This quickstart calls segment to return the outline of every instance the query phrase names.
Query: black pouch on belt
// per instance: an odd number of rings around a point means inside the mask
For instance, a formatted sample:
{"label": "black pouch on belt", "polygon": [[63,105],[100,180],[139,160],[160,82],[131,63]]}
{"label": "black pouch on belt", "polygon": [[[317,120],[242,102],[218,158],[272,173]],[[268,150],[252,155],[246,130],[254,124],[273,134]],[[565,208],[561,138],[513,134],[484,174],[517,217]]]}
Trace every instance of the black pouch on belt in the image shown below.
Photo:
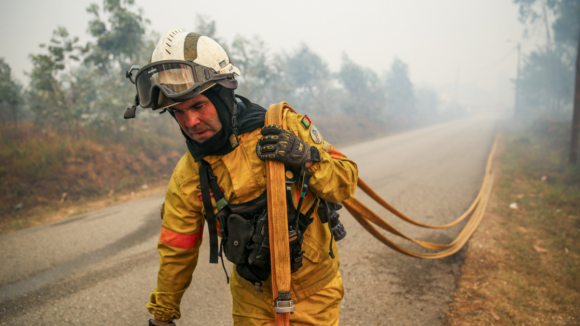
{"label": "black pouch on belt", "polygon": [[[236,270],[239,275],[253,284],[259,289],[263,281],[267,279],[271,272],[268,230],[267,197],[265,192],[257,198],[247,203],[235,205],[230,205],[231,213],[230,217],[235,214],[245,220],[245,222],[237,217],[233,219],[228,218],[228,237],[226,246],[232,253],[231,257],[227,256],[228,259],[236,264]],[[236,247],[235,241],[239,242]]]}
{"label": "black pouch on belt", "polygon": [[329,247],[329,255],[334,259],[334,255],[332,247],[332,241],[339,241],[343,239],[346,235],[346,231],[343,226],[339,219],[339,215],[336,211],[342,208],[342,205],[322,200],[319,206],[318,210],[319,216],[321,223],[328,223],[329,229],[331,233],[331,239]]}
{"label": "black pouch on belt", "polygon": [[247,220],[238,214],[233,213],[228,216],[227,221],[228,236],[224,251],[228,260],[235,264],[241,264],[247,262],[248,254],[249,252],[246,247],[251,245],[252,236],[254,233],[254,227],[252,221]]}
{"label": "black pouch on belt", "polygon": [[[261,261],[257,264],[262,266],[269,261],[269,247],[266,254],[263,252],[255,252],[260,249],[260,245],[267,236],[267,196],[265,192],[257,198],[249,202],[238,204],[230,204],[226,223],[227,237],[224,248],[224,251],[228,260],[237,265],[248,264],[248,255],[255,260],[258,253]],[[267,262],[261,259],[267,255]],[[265,231],[265,235],[260,233]]]}

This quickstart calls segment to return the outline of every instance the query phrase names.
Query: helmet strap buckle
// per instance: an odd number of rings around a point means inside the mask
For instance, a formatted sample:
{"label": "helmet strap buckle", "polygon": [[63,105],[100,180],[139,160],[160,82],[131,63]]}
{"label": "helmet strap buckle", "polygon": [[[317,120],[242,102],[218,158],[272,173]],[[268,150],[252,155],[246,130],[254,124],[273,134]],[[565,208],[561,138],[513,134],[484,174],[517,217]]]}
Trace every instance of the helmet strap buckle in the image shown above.
{"label": "helmet strap buckle", "polygon": [[134,104],[132,107],[127,109],[124,114],[124,119],[132,119],[136,117],[136,113],[137,105],[139,105],[139,98],[137,93],[135,96]]}

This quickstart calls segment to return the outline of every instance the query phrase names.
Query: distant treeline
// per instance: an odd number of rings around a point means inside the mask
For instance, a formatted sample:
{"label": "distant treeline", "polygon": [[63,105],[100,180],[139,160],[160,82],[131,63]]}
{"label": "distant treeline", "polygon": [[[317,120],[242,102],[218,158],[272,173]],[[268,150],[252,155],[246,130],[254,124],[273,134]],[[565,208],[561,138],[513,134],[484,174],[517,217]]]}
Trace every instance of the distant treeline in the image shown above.
{"label": "distant treeline", "polygon": [[[58,27],[49,41],[41,45],[42,53],[29,55],[34,67],[28,74],[29,82],[25,88],[12,78],[9,66],[0,58],[0,79],[3,83],[0,93],[0,118],[3,125],[10,123],[16,126],[19,120],[32,120],[41,125],[72,132],[81,128],[92,127],[102,132],[103,137],[119,140],[131,132],[133,126],[122,119],[123,108],[131,104],[135,88],[124,77],[124,71],[133,64],[145,65],[159,36],[157,32],[148,30],[149,23],[133,5],[133,1],[105,0],[102,7],[92,3],[86,10],[94,16],[88,23],[88,30],[94,41],[79,45],[78,37],[70,35],[64,27]],[[196,32],[213,38],[226,48],[234,63],[243,72],[237,92],[264,106],[285,100],[300,111],[326,118],[344,114],[362,117],[387,124],[391,128],[404,129],[422,120],[432,120],[438,113],[439,101],[435,92],[428,89],[415,90],[408,73],[408,65],[396,58],[389,71],[379,75],[371,69],[356,64],[345,54],[339,71],[330,71],[324,60],[305,45],[301,45],[289,53],[272,53],[259,37],[248,38],[238,35],[229,40],[217,36],[215,22],[198,15]]]}
{"label": "distant treeline", "polygon": [[[129,124],[121,118],[123,108],[131,104],[135,89],[124,77],[124,71],[133,63],[145,65],[160,34],[148,29],[149,22],[142,17],[142,12],[134,7],[134,0],[104,0],[102,6],[91,4],[86,10],[94,16],[88,23],[88,29],[93,41],[83,45],[63,27],[58,27],[49,41],[41,46],[43,52],[29,55],[34,67],[28,74],[29,82],[24,88],[12,75],[9,65],[0,57],[0,125],[5,128],[9,124],[16,127],[20,120],[34,121],[38,125],[69,131],[90,127],[100,131],[103,137],[119,140],[131,133],[135,124]],[[230,40],[218,36],[215,21],[198,15],[196,32],[212,37],[226,48],[232,59],[242,72],[239,93],[264,106],[285,100],[300,111],[326,118],[342,115],[363,117],[382,124],[390,130],[404,129],[426,120],[431,121],[441,112],[461,110],[456,103],[441,109],[439,98],[434,91],[422,88],[416,89],[409,78],[408,67],[402,60],[395,59],[389,70],[380,74],[353,61],[344,53],[339,71],[331,71],[323,59],[303,44],[288,53],[272,53],[258,36],[248,38],[237,34]],[[518,94],[519,109],[527,113],[546,112],[555,114],[570,108],[573,97],[573,79],[580,21],[580,0],[513,0],[520,8],[520,20],[530,29],[546,28],[546,46],[525,54],[519,79],[514,80]]]}
{"label": "distant treeline", "polygon": [[[0,57],[0,198],[0,225],[30,209],[76,201],[139,188],[142,184],[166,181],[177,161],[186,149],[177,125],[168,114],[160,115],[149,110],[138,110],[138,118],[130,121],[122,119],[124,109],[132,104],[136,89],[123,74],[133,64],[146,65],[160,34],[148,29],[149,23],[131,0],[105,0],[102,6],[93,3],[86,9],[93,17],[88,23],[88,30],[93,41],[83,45],[63,27],[56,28],[51,39],[41,45],[40,53],[29,55],[33,65],[28,75],[29,82],[25,87],[15,80],[7,63]],[[435,93],[427,89],[415,90],[409,78],[407,65],[398,59],[394,61],[390,70],[382,75],[356,64],[345,55],[339,72],[332,72],[322,58],[303,45],[290,53],[271,53],[265,43],[257,36],[250,39],[238,35],[227,41],[217,35],[215,22],[199,15],[195,31],[213,38],[226,48],[233,62],[242,72],[238,93],[264,106],[286,100],[299,111],[309,115],[327,140],[336,145],[358,141],[421,124],[431,123],[447,118],[438,114],[438,99]]]}

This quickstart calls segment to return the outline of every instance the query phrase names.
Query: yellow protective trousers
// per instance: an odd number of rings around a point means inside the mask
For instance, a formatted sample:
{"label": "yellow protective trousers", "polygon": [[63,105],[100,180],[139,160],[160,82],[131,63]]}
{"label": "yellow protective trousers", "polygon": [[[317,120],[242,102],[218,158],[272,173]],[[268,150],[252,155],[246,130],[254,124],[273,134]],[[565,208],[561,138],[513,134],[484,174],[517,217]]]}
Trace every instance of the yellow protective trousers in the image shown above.
{"label": "yellow protective trousers", "polygon": [[[335,278],[321,290],[314,294],[296,303],[296,310],[290,316],[290,324],[294,326],[311,325],[338,325],[339,321],[340,303],[344,295],[344,291],[341,274],[338,272]],[[276,325],[274,319],[275,312],[272,303],[257,297],[236,281],[236,277],[232,277],[231,286],[230,285],[233,301],[233,314],[234,325],[247,326],[255,326]]]}

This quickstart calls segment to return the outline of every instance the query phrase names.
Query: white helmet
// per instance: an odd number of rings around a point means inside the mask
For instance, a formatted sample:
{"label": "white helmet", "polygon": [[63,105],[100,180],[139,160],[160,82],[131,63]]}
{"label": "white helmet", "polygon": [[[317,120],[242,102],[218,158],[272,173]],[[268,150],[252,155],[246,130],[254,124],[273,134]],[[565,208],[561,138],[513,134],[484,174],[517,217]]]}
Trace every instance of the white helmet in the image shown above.
{"label": "white helmet", "polygon": [[160,38],[150,58],[150,63],[142,68],[133,65],[126,75],[136,86],[137,94],[134,107],[125,112],[125,118],[133,118],[137,104],[145,108],[163,109],[194,97],[217,84],[232,90],[238,88],[234,75],[240,76],[240,71],[231,62],[229,57],[223,48],[211,38],[195,33],[188,33],[175,29],[167,32]]}
{"label": "white helmet", "polygon": [[217,42],[210,38],[196,33],[190,33],[184,32],[178,29],[167,31],[161,38],[160,38],[150,58],[150,63],[166,60],[189,60],[202,66],[212,68],[220,74],[233,73],[240,76],[240,72],[231,62],[229,57],[223,48]]}

